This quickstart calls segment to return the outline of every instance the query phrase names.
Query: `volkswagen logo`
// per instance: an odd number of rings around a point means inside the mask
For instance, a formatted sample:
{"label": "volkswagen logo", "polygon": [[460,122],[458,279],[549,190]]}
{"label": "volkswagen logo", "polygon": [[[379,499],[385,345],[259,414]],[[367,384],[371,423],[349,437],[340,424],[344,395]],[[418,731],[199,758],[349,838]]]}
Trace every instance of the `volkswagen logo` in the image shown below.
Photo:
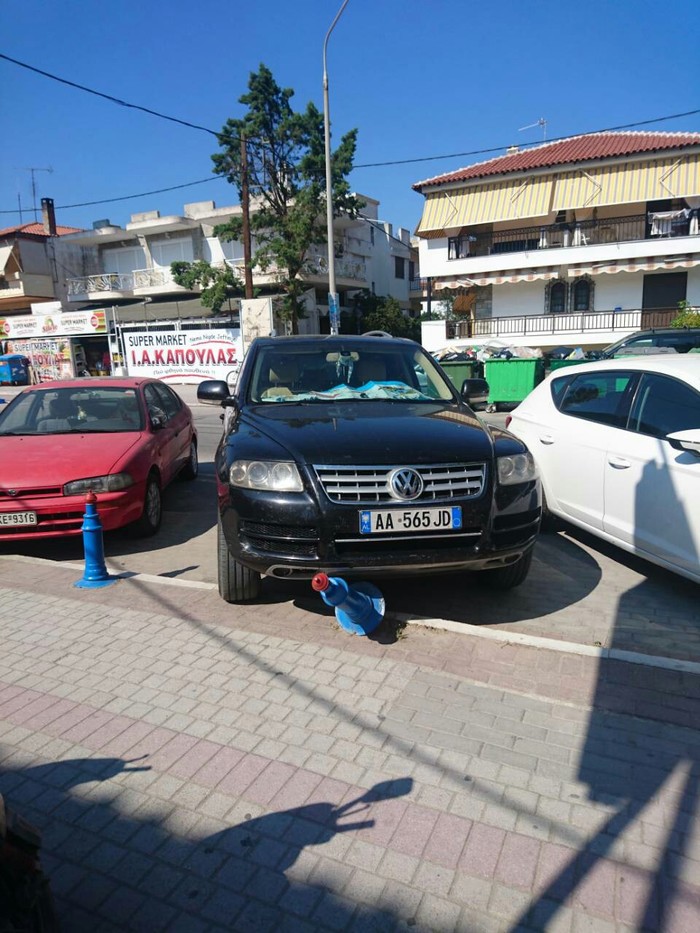
{"label": "volkswagen logo", "polygon": [[388,485],[390,494],[394,499],[409,500],[416,499],[423,491],[423,481],[420,475],[416,470],[409,468],[402,468],[392,471],[389,476]]}

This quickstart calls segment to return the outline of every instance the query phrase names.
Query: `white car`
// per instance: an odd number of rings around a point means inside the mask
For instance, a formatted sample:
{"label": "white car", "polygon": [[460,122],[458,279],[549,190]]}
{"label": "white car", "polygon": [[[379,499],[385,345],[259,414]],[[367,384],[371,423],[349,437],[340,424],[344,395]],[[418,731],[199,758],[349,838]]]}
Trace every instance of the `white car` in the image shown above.
{"label": "white car", "polygon": [[669,570],[700,583],[700,354],[597,361],[556,370],[533,390],[506,421],[507,428],[527,444],[539,468],[548,512]]}

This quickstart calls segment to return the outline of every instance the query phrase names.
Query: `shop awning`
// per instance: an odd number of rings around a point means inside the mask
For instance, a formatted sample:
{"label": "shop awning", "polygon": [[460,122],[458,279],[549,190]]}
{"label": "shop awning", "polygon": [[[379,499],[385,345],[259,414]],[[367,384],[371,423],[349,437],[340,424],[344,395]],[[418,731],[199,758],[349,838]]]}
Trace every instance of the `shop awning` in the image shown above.
{"label": "shop awning", "polygon": [[604,167],[580,169],[560,175],[555,182],[552,210],[578,209],[690,196],[700,194],[700,154],[695,154],[681,158],[665,159]]}
{"label": "shop awning", "polygon": [[469,277],[445,277],[433,280],[432,288],[434,292],[441,289],[454,289],[475,286],[497,285],[555,279],[560,277],[560,266],[549,266],[536,269],[528,268],[504,271],[492,271],[473,274]]}
{"label": "shop awning", "polygon": [[6,266],[8,262],[13,250],[13,246],[0,246],[0,275],[4,274]]}
{"label": "shop awning", "polygon": [[422,217],[416,232],[418,236],[429,237],[445,230],[501,221],[509,221],[545,216],[549,213],[554,176],[546,175],[496,184],[482,184],[447,192],[438,192],[427,196]]}
{"label": "shop awning", "polygon": [[669,270],[694,267],[700,265],[700,254],[682,255],[672,257],[651,257],[614,261],[605,261],[594,263],[585,263],[569,267],[568,276],[575,278],[583,275],[614,274],[621,272],[649,272],[661,270]]}

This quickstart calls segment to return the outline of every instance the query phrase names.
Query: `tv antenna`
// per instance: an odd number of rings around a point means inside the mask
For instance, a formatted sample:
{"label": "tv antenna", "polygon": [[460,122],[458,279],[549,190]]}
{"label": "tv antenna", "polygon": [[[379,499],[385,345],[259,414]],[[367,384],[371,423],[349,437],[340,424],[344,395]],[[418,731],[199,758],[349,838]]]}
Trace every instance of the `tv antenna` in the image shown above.
{"label": "tv antenna", "polygon": [[42,168],[44,167],[26,167],[21,170],[29,171],[31,174],[32,198],[32,206],[34,214],[34,221],[38,220],[37,214],[36,197],[36,181],[35,176],[36,172],[43,171],[50,173],[54,172],[53,171],[52,167]]}
{"label": "tv antenna", "polygon": [[547,122],[546,118],[542,117],[537,121],[524,127],[519,128],[519,131],[523,131],[536,126],[541,126],[543,131],[543,140],[547,141],[546,140],[546,130]]}

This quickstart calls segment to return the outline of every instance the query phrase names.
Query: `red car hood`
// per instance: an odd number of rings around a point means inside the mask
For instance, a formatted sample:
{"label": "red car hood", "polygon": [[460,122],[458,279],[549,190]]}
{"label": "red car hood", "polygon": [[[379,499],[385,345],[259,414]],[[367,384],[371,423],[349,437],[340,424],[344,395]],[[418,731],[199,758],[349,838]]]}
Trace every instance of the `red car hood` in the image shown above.
{"label": "red car hood", "polygon": [[30,487],[62,485],[67,482],[82,478],[105,475],[113,472],[130,450],[137,445],[141,437],[141,432],[121,432],[117,434],[63,434],[48,436],[9,436],[0,438],[0,487],[20,489]]}

